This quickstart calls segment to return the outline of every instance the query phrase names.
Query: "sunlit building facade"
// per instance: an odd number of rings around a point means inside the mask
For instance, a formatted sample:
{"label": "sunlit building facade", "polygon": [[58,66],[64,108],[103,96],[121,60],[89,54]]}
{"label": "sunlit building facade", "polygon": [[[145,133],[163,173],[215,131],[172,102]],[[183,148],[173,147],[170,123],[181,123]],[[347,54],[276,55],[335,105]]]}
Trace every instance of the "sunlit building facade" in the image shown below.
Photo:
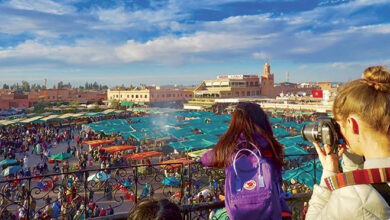
{"label": "sunlit building facade", "polygon": [[150,104],[154,103],[171,102],[182,101],[193,98],[193,91],[190,89],[171,87],[148,86],[150,87],[144,87],[131,89],[113,90],[107,90],[107,95],[108,101],[113,101],[113,100],[121,102],[129,102]]}
{"label": "sunlit building facade", "polygon": [[252,97],[256,97],[260,96],[260,92],[259,77],[256,75],[222,75],[224,76],[219,76],[214,80],[206,80],[201,83],[194,91],[194,98],[204,98],[208,99],[227,98]]}

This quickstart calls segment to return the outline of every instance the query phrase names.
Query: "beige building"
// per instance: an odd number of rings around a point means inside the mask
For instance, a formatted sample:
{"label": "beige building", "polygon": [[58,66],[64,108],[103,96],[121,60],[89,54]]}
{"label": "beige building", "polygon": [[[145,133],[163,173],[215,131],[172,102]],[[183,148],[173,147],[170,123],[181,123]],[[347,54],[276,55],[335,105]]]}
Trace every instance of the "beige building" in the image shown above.
{"label": "beige building", "polygon": [[132,102],[150,104],[150,103],[169,102],[182,101],[187,99],[191,99],[193,96],[193,91],[182,88],[170,87],[148,86],[150,87],[145,87],[123,90],[107,90],[107,97],[109,101],[115,100],[122,102]]}
{"label": "beige building", "polygon": [[216,80],[205,80],[194,90],[194,94],[195,98],[206,98],[210,99],[221,98],[227,98],[250,97],[256,97],[260,96],[259,76],[255,75],[226,75],[222,76],[218,76]]}
{"label": "beige building", "polygon": [[330,82],[317,82],[317,85],[323,90],[331,90],[332,86],[332,83]]}

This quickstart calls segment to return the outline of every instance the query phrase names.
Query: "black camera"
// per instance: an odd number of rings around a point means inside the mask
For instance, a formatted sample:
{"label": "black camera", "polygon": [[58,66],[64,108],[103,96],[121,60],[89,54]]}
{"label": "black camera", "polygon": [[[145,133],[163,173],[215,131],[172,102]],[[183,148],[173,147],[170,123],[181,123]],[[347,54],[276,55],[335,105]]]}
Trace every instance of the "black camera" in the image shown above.
{"label": "black camera", "polygon": [[302,127],[301,134],[304,140],[311,142],[320,142],[324,144],[330,145],[332,148],[330,154],[336,154],[338,151],[338,146],[344,142],[344,138],[340,130],[340,127],[336,121],[332,118],[323,116],[325,117],[319,117],[316,122],[311,124],[307,124]]}

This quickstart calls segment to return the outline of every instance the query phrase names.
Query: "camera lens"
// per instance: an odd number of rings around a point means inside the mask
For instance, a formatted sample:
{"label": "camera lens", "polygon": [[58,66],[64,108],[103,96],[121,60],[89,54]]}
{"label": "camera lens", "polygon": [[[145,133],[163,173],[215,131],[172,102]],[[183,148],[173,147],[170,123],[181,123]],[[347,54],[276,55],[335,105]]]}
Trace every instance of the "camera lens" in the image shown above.
{"label": "camera lens", "polygon": [[316,123],[312,123],[314,124],[307,124],[302,127],[301,134],[303,138],[304,139],[310,142],[313,142],[318,141],[318,124]]}

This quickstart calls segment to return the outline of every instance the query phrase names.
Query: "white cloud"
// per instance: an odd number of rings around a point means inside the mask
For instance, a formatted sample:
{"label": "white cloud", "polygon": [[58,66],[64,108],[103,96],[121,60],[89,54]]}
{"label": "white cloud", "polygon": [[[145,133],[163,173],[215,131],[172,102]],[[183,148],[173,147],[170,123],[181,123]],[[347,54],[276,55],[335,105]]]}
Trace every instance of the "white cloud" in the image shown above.
{"label": "white cloud", "polygon": [[256,52],[251,55],[256,59],[265,60],[265,59],[269,59],[270,57],[269,55],[263,52]]}
{"label": "white cloud", "polygon": [[0,14],[0,21],[1,19],[0,26],[0,33],[13,34],[18,34],[29,31],[34,30],[38,28],[38,25],[33,21],[20,16],[11,16],[11,17],[4,14]]}
{"label": "white cloud", "polygon": [[115,56],[113,56],[113,47],[107,46],[99,42],[80,42],[74,46],[67,46],[55,45],[57,46],[45,45],[35,41],[29,40],[15,47],[11,47],[0,50],[0,59],[43,59],[68,63],[75,64],[101,64],[114,63],[116,60]]}
{"label": "white cloud", "polygon": [[8,6],[18,9],[36,11],[53,14],[61,15],[71,13],[75,11],[74,7],[67,5],[60,4],[60,3],[49,0],[11,0],[8,2]]}
{"label": "white cloud", "polygon": [[148,61],[152,61],[160,63],[179,63],[192,56],[207,57],[206,53],[233,53],[250,48],[259,43],[260,44],[263,39],[257,39],[250,36],[245,36],[235,33],[213,33],[199,32],[192,35],[183,37],[176,37],[174,36],[158,38],[144,43],[140,43],[130,40],[124,45],[116,49],[116,52],[119,58],[125,62]]}
{"label": "white cloud", "polygon": [[146,29],[151,27],[155,27],[166,28],[174,24],[173,28],[177,28],[177,24],[171,22],[178,20],[187,16],[174,2],[170,2],[164,7],[156,9],[145,9],[130,11],[121,6],[120,7],[107,9],[99,8],[92,11],[92,14],[96,16],[101,22],[97,24],[92,28],[99,29],[121,29],[131,27],[137,27],[142,29]]}
{"label": "white cloud", "polygon": [[[112,63],[151,62],[176,65],[185,62],[216,61],[234,59],[262,59],[272,57],[273,60],[286,60],[294,62],[331,62],[338,61],[342,62],[356,58],[357,51],[363,50],[368,47],[372,48],[369,41],[379,36],[386,36],[390,34],[390,24],[363,25],[349,16],[369,4],[384,4],[382,0],[365,1],[361,0],[334,6],[320,7],[308,12],[294,13],[278,16],[267,14],[235,16],[229,17],[221,21],[185,23],[181,23],[180,19],[188,17],[187,10],[183,10],[184,2],[171,0],[168,4],[161,7],[129,11],[121,6],[109,9],[96,8],[73,17],[65,15],[50,15],[54,17],[61,17],[57,20],[48,18],[44,21],[18,15],[0,14],[0,18],[5,22],[0,23],[0,32],[13,34],[28,33],[32,32],[36,35],[34,40],[25,42],[17,46],[0,50],[0,59],[14,58],[19,60],[23,57],[62,61],[68,63]],[[7,3],[15,8],[39,11],[45,10],[40,8],[46,2],[48,6],[46,12],[58,14],[65,13],[71,13],[73,9],[61,4],[47,0],[28,1],[24,0],[13,0]],[[113,31],[112,36],[120,35],[124,32],[137,34],[139,30],[158,34],[146,42],[140,42],[131,37],[125,42],[112,40],[107,30]],[[64,35],[71,37],[81,35],[86,39],[103,39],[98,43],[94,40],[89,43],[54,41]],[[362,60],[382,56],[375,51],[368,57],[361,57]],[[367,20],[374,19],[375,15],[365,16]],[[216,4],[202,1],[201,5]],[[368,45],[356,47],[357,42]],[[378,39],[377,44],[385,43],[382,39]],[[171,34],[175,31],[183,32],[178,35]]]}

